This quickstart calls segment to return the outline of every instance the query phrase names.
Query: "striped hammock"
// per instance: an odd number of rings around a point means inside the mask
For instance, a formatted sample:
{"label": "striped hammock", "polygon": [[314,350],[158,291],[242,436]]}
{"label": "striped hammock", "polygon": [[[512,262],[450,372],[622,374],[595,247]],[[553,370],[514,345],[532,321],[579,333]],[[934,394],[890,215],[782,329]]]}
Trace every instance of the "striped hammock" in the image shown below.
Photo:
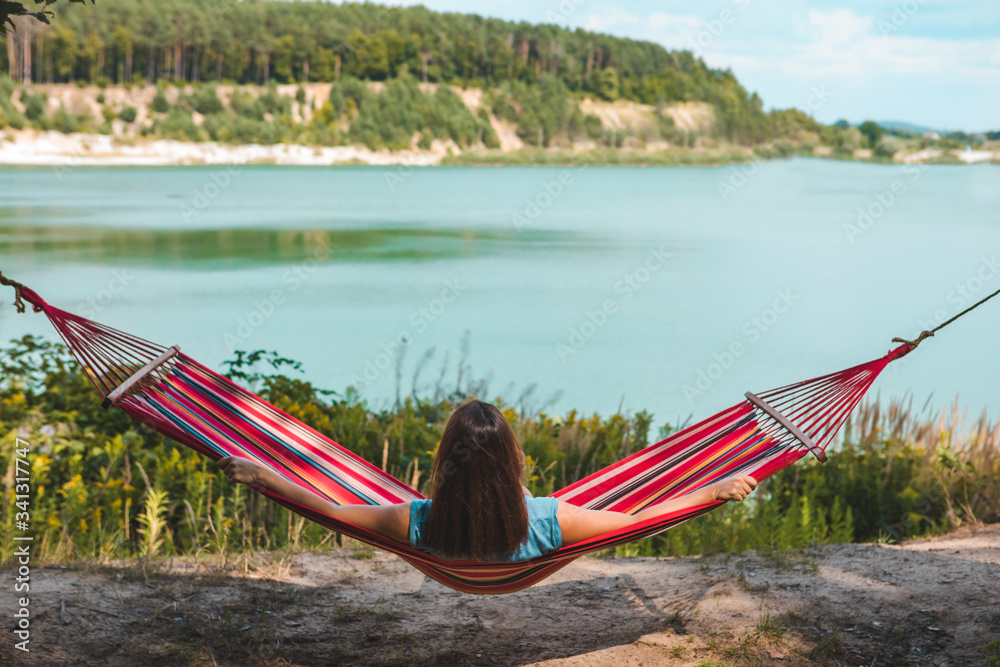
{"label": "striped hammock", "polygon": [[[104,399],[104,408],[116,405],[151,428],[215,460],[229,455],[249,458],[337,504],[392,504],[425,497],[324,435],[174,348],[167,348],[51,306],[30,289],[19,284],[19,295],[32,304],[35,312],[44,312]],[[846,370],[758,394],[747,393],[745,400],[552,494],[561,500],[581,507],[635,513],[737,474],[748,474],[760,481],[810,453],[825,461],[825,451],[854,407],[887,364],[912,350],[916,343],[906,342],[878,359]],[[500,594],[520,590],[539,582],[583,554],[651,536],[715,509],[725,501],[716,501],[670,513],[554,551],[527,562],[502,563],[445,560],[300,505],[272,491],[261,489],[262,494],[320,525],[394,553],[440,583],[465,593]]]}

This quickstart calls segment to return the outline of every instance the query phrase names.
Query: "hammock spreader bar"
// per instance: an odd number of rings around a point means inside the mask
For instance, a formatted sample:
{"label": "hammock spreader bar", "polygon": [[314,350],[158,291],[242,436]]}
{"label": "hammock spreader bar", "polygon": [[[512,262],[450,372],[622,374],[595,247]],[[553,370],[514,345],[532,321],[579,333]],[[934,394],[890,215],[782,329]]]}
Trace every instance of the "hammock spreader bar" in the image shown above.
{"label": "hammock spreader bar", "polygon": [[118,402],[121,397],[133,386],[179,353],[179,346],[174,345],[154,359],[149,362],[115,389],[106,397],[102,403],[102,408],[106,410]]}
{"label": "hammock spreader bar", "polygon": [[[392,504],[425,497],[420,493],[322,434],[173,347],[167,348],[49,305],[31,289],[0,274],[0,284],[13,286],[17,311],[24,312],[24,300],[47,316],[108,406],[113,403],[154,430],[214,460],[231,455],[249,458],[337,504]],[[807,451],[822,460],[840,427],[882,370],[892,361],[906,355],[933,332],[925,332],[915,341],[906,341],[878,359],[845,370],[767,391],[747,394],[746,399],[553,493],[554,497],[577,506],[632,514],[740,473],[763,480],[803,457]],[[722,500],[656,517],[639,524],[558,549],[530,561],[507,563],[445,560],[313,510],[267,489],[256,490],[313,522],[396,554],[433,579],[459,591],[489,594],[513,592],[535,584],[584,554],[655,535],[724,504]]]}
{"label": "hammock spreader bar", "polygon": [[815,456],[821,463],[825,463],[828,459],[824,450],[821,448],[785,417],[773,407],[751,392],[747,391],[745,395],[750,402],[771,417],[787,430],[790,434],[806,446],[807,450]]}

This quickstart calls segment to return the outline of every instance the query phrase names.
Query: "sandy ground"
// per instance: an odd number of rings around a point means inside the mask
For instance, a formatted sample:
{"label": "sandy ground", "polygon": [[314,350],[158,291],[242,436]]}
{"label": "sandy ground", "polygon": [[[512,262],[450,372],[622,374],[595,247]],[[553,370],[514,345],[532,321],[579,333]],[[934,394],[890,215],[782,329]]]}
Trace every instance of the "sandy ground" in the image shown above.
{"label": "sandy ground", "polygon": [[[533,589],[498,597],[460,594],[435,583],[390,554],[359,548],[281,557],[270,555],[223,565],[189,560],[173,563],[157,572],[137,568],[48,568],[32,573],[30,654],[13,650],[11,635],[4,632],[0,663],[32,665],[525,665],[563,666],[746,665],[985,665],[1000,648],[982,649],[1000,637],[1000,524],[898,546],[845,544],[791,554],[744,554],[684,559],[582,558]],[[0,614],[11,627],[13,592],[0,595]],[[13,581],[9,569],[2,580]]]}

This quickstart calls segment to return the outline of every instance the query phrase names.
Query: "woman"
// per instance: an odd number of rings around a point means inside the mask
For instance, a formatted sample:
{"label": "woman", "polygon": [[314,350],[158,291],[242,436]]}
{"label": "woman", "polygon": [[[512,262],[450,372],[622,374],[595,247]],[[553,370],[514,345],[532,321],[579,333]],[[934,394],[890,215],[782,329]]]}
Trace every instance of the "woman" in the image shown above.
{"label": "woman", "polygon": [[530,559],[562,546],[566,546],[673,511],[718,500],[743,500],[756,486],[756,480],[746,475],[736,476],[631,515],[612,511],[583,509],[551,497],[533,498],[521,484],[524,468],[524,456],[509,425],[497,407],[475,399],[457,409],[447,423],[432,469],[432,500],[418,500],[391,505],[337,505],[247,459],[229,456],[218,461],[230,480],[275,491],[289,499],[340,520],[445,558],[486,561],[514,561]]}

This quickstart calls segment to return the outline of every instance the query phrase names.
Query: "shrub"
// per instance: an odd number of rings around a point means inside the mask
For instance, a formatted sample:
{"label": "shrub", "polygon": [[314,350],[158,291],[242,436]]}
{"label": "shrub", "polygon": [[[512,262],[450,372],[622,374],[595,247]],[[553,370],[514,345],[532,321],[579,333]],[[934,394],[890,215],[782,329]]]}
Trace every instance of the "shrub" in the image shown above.
{"label": "shrub", "polygon": [[197,140],[201,138],[197,127],[194,123],[189,111],[175,106],[169,110],[164,117],[155,121],[154,128],[157,134],[163,138],[183,141],[188,140]]}
{"label": "shrub", "polygon": [[45,114],[45,110],[47,101],[47,97],[43,91],[32,92],[25,88],[21,93],[21,101],[25,108],[24,114],[29,121],[36,122],[41,122]]}
{"label": "shrub", "polygon": [[17,130],[23,129],[27,121],[25,117],[20,111],[15,108],[11,102],[15,89],[14,83],[6,75],[0,75],[0,128],[9,126]]}
{"label": "shrub", "polygon": [[158,113],[165,113],[169,111],[171,107],[163,88],[158,86],[150,105],[151,110]]}
{"label": "shrub", "polygon": [[905,142],[899,138],[889,135],[883,135],[877,142],[875,150],[875,154],[884,157],[893,157],[899,151],[905,148]]}
{"label": "shrub", "polygon": [[201,114],[206,115],[223,112],[224,106],[214,86],[204,86],[196,90],[192,95],[187,98],[187,102],[193,110]]}
{"label": "shrub", "polygon": [[848,153],[852,153],[862,147],[864,139],[863,135],[858,128],[852,126],[843,130],[840,136],[839,146],[841,150]]}
{"label": "shrub", "polygon": [[77,116],[68,112],[62,105],[53,115],[51,122],[51,128],[63,133],[71,133],[78,131],[79,121]]}
{"label": "shrub", "polygon": [[263,110],[267,113],[274,115],[291,113],[291,99],[286,96],[278,94],[275,85],[273,84],[268,87],[266,92],[259,97],[259,102]]}
{"label": "shrub", "polygon": [[137,116],[137,109],[132,106],[125,106],[119,114],[119,118],[126,123],[130,124],[136,120]]}

